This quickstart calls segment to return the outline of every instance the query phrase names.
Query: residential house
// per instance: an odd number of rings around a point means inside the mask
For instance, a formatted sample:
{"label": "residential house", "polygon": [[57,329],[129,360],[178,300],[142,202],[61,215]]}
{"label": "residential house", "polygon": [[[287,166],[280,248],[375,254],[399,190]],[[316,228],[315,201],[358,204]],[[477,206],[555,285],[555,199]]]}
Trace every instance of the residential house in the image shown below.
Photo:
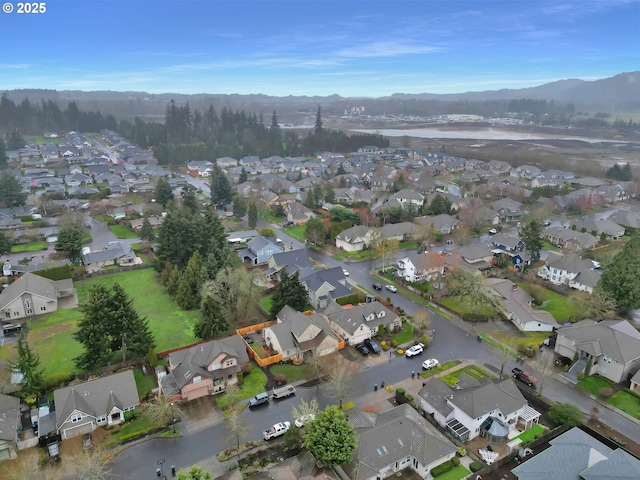
{"label": "residential house", "polygon": [[357,251],[361,251],[371,246],[371,243],[374,238],[374,229],[371,227],[359,225],[347,229],[339,233],[336,237],[336,246],[341,249],[350,252]]}
{"label": "residential house", "polygon": [[[479,272],[491,269],[493,265],[493,253],[485,244],[478,244],[476,245],[468,245],[459,248],[450,255],[447,255],[445,262],[445,268],[448,269],[449,257],[459,255],[463,262],[466,269],[470,271],[474,271]],[[460,267],[462,265],[456,265]]]}
{"label": "residential house", "polygon": [[531,180],[539,175],[541,171],[538,167],[529,165],[522,165],[511,170],[510,175],[517,178],[521,178],[527,180]]}
{"label": "residential house", "polygon": [[619,240],[625,233],[625,228],[619,225],[610,219],[606,218],[607,219],[595,219],[588,221],[576,221],[576,230],[583,230],[592,234],[599,238],[603,234],[606,236],[607,240]]}
{"label": "residential house", "polygon": [[520,239],[516,237],[500,232],[491,237],[492,243],[497,249],[502,250],[508,252],[516,252],[522,250],[524,247],[524,242]]}
{"label": "residential house", "polygon": [[[449,440],[432,425],[428,422],[410,405],[404,404],[379,413],[359,411],[352,413],[349,417],[349,422],[356,432],[357,438],[357,447],[350,461],[342,467],[347,478],[354,480],[365,480],[389,478],[394,474],[399,477],[403,476],[402,471],[408,469],[413,470],[419,478],[431,478],[429,470],[456,456],[457,446]],[[411,479],[411,473],[407,473]]]}
{"label": "residential house", "polygon": [[433,227],[436,232],[440,232],[444,234],[451,234],[454,230],[462,225],[462,222],[449,214],[442,214],[434,216],[429,216],[417,217],[414,221],[429,228]]}
{"label": "residential house", "polygon": [[0,460],[14,459],[17,455],[17,445],[18,435],[21,427],[20,414],[20,401],[18,397],[11,396],[0,393],[0,417],[1,421],[0,436]]}
{"label": "residential house", "polygon": [[520,331],[527,332],[551,332],[560,326],[550,313],[542,310],[538,310],[532,307],[533,298],[510,280],[495,278],[484,280],[495,296],[497,301],[498,307],[504,317],[511,321]]}
{"label": "residential house", "polygon": [[247,247],[237,251],[238,256],[243,262],[247,262],[253,265],[257,265],[266,264],[271,256],[274,254],[283,252],[283,248],[275,238],[265,237],[258,235],[253,238],[247,243]]}
{"label": "residential house", "polygon": [[87,273],[91,273],[99,270],[105,266],[117,265],[122,266],[131,266],[141,262],[129,244],[119,241],[112,241],[103,250],[91,252],[82,255],[83,262]]}
{"label": "residential house", "polygon": [[626,320],[609,320],[597,322],[589,319],[577,322],[572,325],[558,329],[555,347],[555,352],[565,357],[578,359],[567,373],[568,377],[576,381],[579,373],[584,372],[586,376],[597,374],[615,383],[628,381],[631,377],[640,367],[640,332]]}
{"label": "residential house", "polygon": [[443,255],[433,251],[419,253],[411,253],[397,261],[397,276],[403,278],[408,282],[420,282],[438,280],[443,276],[444,272],[445,259]]}
{"label": "residential house", "polygon": [[592,293],[593,289],[598,283],[600,275],[594,267],[592,261],[583,259],[576,253],[572,253],[561,257],[555,256],[548,258],[546,264],[539,268],[537,275],[542,278],[556,285],[565,285],[575,289]]}
{"label": "residential house", "polygon": [[404,207],[410,204],[419,209],[422,205],[424,201],[424,196],[420,193],[414,190],[407,189],[403,189],[393,194],[390,198],[396,200]]}
{"label": "residential house", "polygon": [[[152,228],[155,229],[159,228],[163,223],[164,217],[151,216],[147,218]],[[138,231],[141,229],[145,219],[135,219],[130,221],[130,225],[133,231]]]}
{"label": "residential house", "polygon": [[315,215],[310,209],[298,202],[294,202],[288,203],[284,206],[284,210],[287,220],[292,222],[297,225],[302,225],[306,224],[309,219]]}
{"label": "residential house", "polygon": [[417,231],[416,225],[410,222],[401,222],[394,224],[386,224],[383,226],[376,229],[374,235],[374,239],[394,239],[400,242],[409,240],[415,238]]}
{"label": "residential house", "polygon": [[538,480],[542,478],[549,480],[576,480],[625,479],[640,478],[640,460],[621,448],[611,448],[579,428],[575,427],[549,441],[550,447],[544,449],[532,457],[526,457],[510,472],[519,480]]}
{"label": "residential house", "polygon": [[227,235],[227,242],[234,244],[245,243],[249,241],[258,235],[258,231],[251,229],[253,230],[248,230],[229,232]]}
{"label": "residential house", "polygon": [[629,227],[634,230],[640,228],[640,212],[636,211],[622,210],[618,210],[611,215],[607,217],[610,220],[621,226]]}
{"label": "residential house", "polygon": [[609,202],[614,203],[629,200],[630,196],[622,185],[618,183],[614,184],[601,186],[598,189],[598,193],[608,200]]}
{"label": "residential house", "polygon": [[218,340],[211,340],[172,352],[166,357],[167,363],[167,373],[163,372],[159,375],[159,382],[162,392],[166,397],[184,401],[189,401],[205,396],[223,393],[229,387],[238,384],[238,379],[242,374],[242,367],[249,362],[245,343],[240,335],[235,334]]}
{"label": "residential house", "polygon": [[297,311],[289,306],[284,306],[276,316],[277,323],[263,329],[263,336],[265,343],[272,349],[282,354],[283,361],[295,358],[307,358],[326,355],[338,351],[341,341],[331,329],[325,317],[317,313],[306,314]]}
{"label": "residential house", "polygon": [[324,308],[332,301],[336,301],[341,298],[347,297],[353,293],[345,277],[342,267],[332,267],[334,268],[320,269],[306,268],[300,275],[300,282],[304,285],[307,290],[309,303],[315,308]]}
{"label": "residential house", "polygon": [[557,226],[553,226],[545,229],[543,232],[544,237],[552,244],[573,251],[577,251],[585,249],[592,248],[597,245],[599,239],[589,233]]}
{"label": "residential house", "polygon": [[500,215],[500,221],[505,222],[520,221],[524,215],[524,208],[523,204],[512,199],[508,198],[503,198],[490,203],[490,207]]}
{"label": "residential house", "polygon": [[377,301],[353,306],[347,305],[343,307],[334,302],[330,302],[324,312],[328,320],[330,325],[339,336],[352,345],[360,343],[376,335],[380,326],[393,331],[402,327],[402,322],[401,317]]}
{"label": "residential house", "polygon": [[438,378],[432,378],[421,390],[418,395],[421,409],[427,414],[432,415],[434,420],[450,434],[464,442],[468,441],[480,436],[486,439],[492,444],[503,445],[512,437],[518,434],[518,428],[525,430],[537,422],[541,414],[530,407],[512,378],[493,381],[485,379],[479,381],[464,373],[458,376],[456,387],[452,386]]}
{"label": "residential house", "polygon": [[315,264],[310,258],[306,249],[297,249],[273,254],[268,260],[268,267],[264,274],[272,279],[279,279],[282,271],[286,271],[290,275],[296,272],[301,272],[307,270],[313,270]]}
{"label": "residential house", "polygon": [[75,296],[72,279],[56,280],[51,280],[32,273],[26,273],[1,291],[0,296],[0,318],[7,321],[11,321],[57,311],[60,308],[68,308],[76,306],[77,300]]}
{"label": "residential house", "polygon": [[203,177],[206,177],[210,176],[213,170],[213,163],[205,160],[199,161],[192,161],[187,164],[187,169],[191,174]]}
{"label": "residential house", "polygon": [[133,410],[140,404],[137,388],[132,370],[127,370],[122,372],[66,387],[54,390],[56,429],[63,439],[91,432],[100,426],[110,426],[122,423],[125,419],[125,412]]}
{"label": "residential house", "polygon": [[508,175],[513,167],[508,163],[503,161],[495,160],[491,160],[486,164],[490,172],[494,175]]}

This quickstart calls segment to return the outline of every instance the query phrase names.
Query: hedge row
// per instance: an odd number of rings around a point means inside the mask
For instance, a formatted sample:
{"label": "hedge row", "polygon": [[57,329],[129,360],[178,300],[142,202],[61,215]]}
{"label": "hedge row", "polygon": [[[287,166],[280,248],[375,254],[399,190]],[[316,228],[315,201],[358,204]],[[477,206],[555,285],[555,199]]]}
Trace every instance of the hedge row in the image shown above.
{"label": "hedge row", "polygon": [[454,463],[450,460],[448,460],[430,470],[431,476],[436,477],[445,473],[451,470],[455,467]]}

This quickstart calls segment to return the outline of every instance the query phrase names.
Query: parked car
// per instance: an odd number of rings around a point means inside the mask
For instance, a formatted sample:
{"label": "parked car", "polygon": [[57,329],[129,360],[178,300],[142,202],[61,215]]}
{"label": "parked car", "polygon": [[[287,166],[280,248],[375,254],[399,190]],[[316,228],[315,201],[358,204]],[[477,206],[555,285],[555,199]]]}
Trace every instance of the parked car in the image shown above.
{"label": "parked car", "polygon": [[408,358],[422,354],[424,350],[424,345],[421,343],[417,343],[419,344],[414,345],[406,350],[405,353],[406,357],[408,357]]}
{"label": "parked car", "polygon": [[386,285],[385,288],[389,291],[393,293],[396,293],[398,288],[393,285]]}
{"label": "parked car", "polygon": [[524,371],[519,368],[512,368],[512,376],[516,379],[524,383],[528,386],[533,388],[537,382],[537,379],[533,377],[527,372]]}
{"label": "parked car", "polygon": [[366,339],[365,341],[364,339],[364,345],[368,348],[371,353],[376,354],[380,354],[382,350],[380,346],[374,340],[370,339]]}
{"label": "parked car", "polygon": [[287,228],[293,226],[294,224],[294,222],[292,221],[287,221],[283,223],[283,228]]}
{"label": "parked car", "polygon": [[369,349],[363,344],[358,344],[354,346],[358,352],[364,356],[370,355],[369,354]]}
{"label": "parked car", "polygon": [[13,334],[18,332],[22,330],[22,326],[21,324],[13,323],[6,323],[2,325],[4,335],[8,335]]}
{"label": "parked car", "polygon": [[382,290],[383,287],[381,283],[375,282],[372,285],[372,287],[376,290]]}
{"label": "parked car", "polygon": [[283,435],[289,430],[290,426],[290,422],[286,421],[284,422],[276,423],[271,427],[263,432],[263,436],[264,440],[269,440],[277,437]]}
{"label": "parked car", "polygon": [[256,407],[261,405],[265,405],[269,403],[269,395],[265,392],[263,392],[256,395],[249,400],[249,408],[251,408]]}
{"label": "parked car", "polygon": [[566,366],[571,365],[572,361],[572,359],[564,356],[560,356],[555,359],[554,364],[557,366],[562,367]]}
{"label": "parked car", "polygon": [[306,414],[308,415],[303,415],[297,419],[296,419],[294,423],[296,427],[300,428],[304,426],[307,422],[314,420],[315,416],[314,414]]}
{"label": "parked car", "polygon": [[345,276],[349,276],[349,273],[347,269],[343,268],[342,269],[343,273]]}
{"label": "parked car", "polygon": [[543,224],[545,226],[550,226],[552,222],[550,221],[552,220],[545,220]]}
{"label": "parked car", "polygon": [[498,230],[495,228],[493,228],[488,231],[489,235],[494,235],[498,233]]}
{"label": "parked car", "polygon": [[422,364],[422,368],[426,370],[428,370],[436,367],[439,365],[439,361],[436,359],[431,359],[425,360]]}

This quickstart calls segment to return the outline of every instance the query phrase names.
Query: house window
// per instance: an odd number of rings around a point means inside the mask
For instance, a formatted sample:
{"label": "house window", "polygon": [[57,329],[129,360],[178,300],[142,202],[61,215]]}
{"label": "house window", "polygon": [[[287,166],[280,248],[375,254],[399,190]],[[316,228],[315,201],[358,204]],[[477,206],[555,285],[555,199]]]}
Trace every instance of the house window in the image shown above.
{"label": "house window", "polygon": [[10,319],[11,313],[10,311],[6,311],[5,314],[5,315],[8,319],[9,317]]}
{"label": "house window", "polygon": [[80,421],[82,418],[82,414],[79,413],[77,414],[72,415],[71,420],[71,422],[75,422],[73,423]]}
{"label": "house window", "polygon": [[226,367],[229,367],[234,365],[234,360],[232,359],[230,359],[226,361],[225,364]]}
{"label": "house window", "polygon": [[15,318],[16,317],[20,315],[20,312],[19,311],[15,311],[14,314]]}
{"label": "house window", "polygon": [[46,306],[41,306],[40,309],[42,311],[46,311]]}
{"label": "house window", "polygon": [[27,308],[26,310],[26,314],[32,314],[33,312],[34,311],[30,308]]}
{"label": "house window", "polygon": [[101,416],[97,418],[97,422],[100,423],[106,422],[107,418],[106,416]]}
{"label": "house window", "polygon": [[233,374],[229,374],[227,377],[228,379],[232,379],[233,378]]}

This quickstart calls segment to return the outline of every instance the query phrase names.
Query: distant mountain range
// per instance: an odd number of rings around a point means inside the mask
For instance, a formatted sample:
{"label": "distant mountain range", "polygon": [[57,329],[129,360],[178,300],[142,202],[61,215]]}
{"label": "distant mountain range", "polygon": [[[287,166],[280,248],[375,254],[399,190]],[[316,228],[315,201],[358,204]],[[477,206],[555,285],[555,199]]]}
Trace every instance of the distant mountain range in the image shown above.
{"label": "distant mountain range", "polygon": [[[424,110],[424,113],[446,113],[448,103],[471,102],[504,101],[526,98],[540,100],[554,101],[562,105],[572,103],[578,110],[606,112],[610,113],[640,111],[640,71],[622,73],[608,78],[592,81],[576,79],[567,79],[528,88],[494,90],[453,94],[411,94],[397,93],[387,97],[375,98],[345,98],[338,95],[324,96],[298,96],[276,97],[258,94],[253,95],[225,94],[177,94],[173,93],[151,94],[146,92],[84,91],[64,91],[32,89],[11,90],[6,92],[9,98],[18,103],[26,97],[32,102],[38,103],[42,100],[54,100],[63,108],[69,101],[75,101],[79,108],[114,115],[118,118],[132,118],[136,116],[151,119],[162,119],[168,103],[172,100],[179,104],[189,103],[191,107],[202,110],[212,104],[219,110],[224,107],[262,113],[266,116],[276,109],[280,119],[315,113],[315,109],[319,104],[327,114],[340,114],[350,106],[365,105],[367,113],[415,113]],[[433,107],[436,103],[439,107],[436,112]],[[457,109],[448,113],[458,113]]]}

